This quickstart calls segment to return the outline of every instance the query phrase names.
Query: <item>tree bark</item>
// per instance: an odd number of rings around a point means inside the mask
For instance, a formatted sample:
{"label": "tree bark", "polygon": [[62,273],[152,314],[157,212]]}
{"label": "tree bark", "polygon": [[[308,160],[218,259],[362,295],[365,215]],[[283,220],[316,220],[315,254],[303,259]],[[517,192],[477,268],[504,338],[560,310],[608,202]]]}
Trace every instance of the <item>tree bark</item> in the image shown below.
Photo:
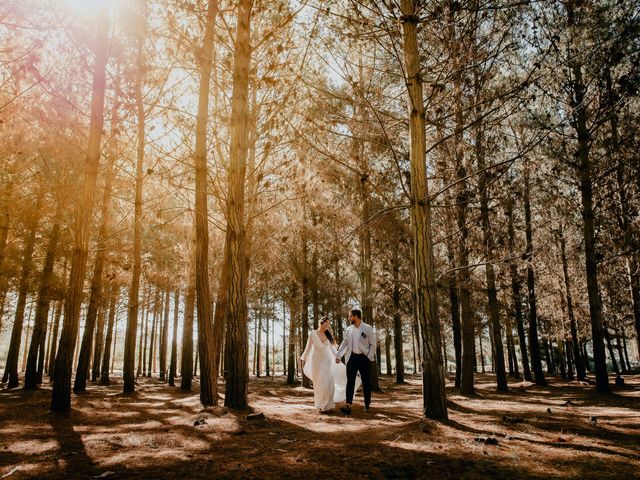
{"label": "tree bark", "polygon": [[[615,169],[616,177],[617,213],[619,227],[622,234],[621,243],[627,253],[625,261],[630,292],[638,349],[640,353],[640,266],[638,262],[637,243],[632,225],[633,207],[630,206],[627,187],[625,183],[625,174],[624,170],[626,163],[621,159],[616,157],[620,152],[620,145],[618,116],[616,110],[616,106],[619,101],[619,97],[615,92],[610,68],[606,66],[605,75],[609,113],[609,122],[611,133],[610,141],[612,161],[617,163]],[[624,368],[624,360],[622,364]]]}
{"label": "tree bark", "polygon": [[53,226],[50,233],[43,269],[40,281],[34,325],[27,363],[24,388],[27,389],[34,388],[42,382],[42,368],[38,368],[38,364],[42,362],[41,346],[45,340],[51,299],[51,291],[54,269],[54,265],[57,252],[60,233],[60,219],[62,206],[58,201],[56,209]]}
{"label": "tree bark", "polygon": [[147,285],[146,290],[143,294],[143,301],[142,310],[140,313],[140,319],[142,319],[144,323],[140,327],[140,340],[138,343],[138,362],[137,366],[136,377],[145,376],[150,376],[150,372],[147,372],[147,357],[149,334],[149,315],[151,302],[150,299],[150,286]]}
{"label": "tree bark", "polygon": [[[509,264],[511,281],[512,299],[514,314],[518,335],[524,381],[532,381],[529,358],[527,348],[524,321],[522,310],[522,301],[521,286],[516,262],[513,259]],[[513,200],[507,200],[506,211],[508,222],[508,243],[510,255],[515,257],[515,234],[513,208]]]}
{"label": "tree bark", "polygon": [[533,248],[531,216],[530,197],[530,188],[529,167],[525,166],[524,191],[525,228],[526,244],[527,272],[528,301],[529,307],[529,347],[531,354],[531,364],[536,384],[542,386],[547,384],[542,368],[538,331],[537,304],[536,300],[534,270],[533,265]]}
{"label": "tree bark", "polygon": [[560,236],[559,240],[563,273],[564,286],[567,311],[570,323],[570,327],[572,342],[573,359],[575,364],[578,380],[585,380],[586,376],[585,368],[581,358],[577,328],[577,323],[574,312],[573,303],[573,297],[571,291],[571,287],[570,278],[568,270],[568,262],[566,254],[566,241],[560,229]]}
{"label": "tree bark", "polygon": [[[506,333],[507,337],[508,347],[509,354],[511,358],[510,365],[512,364],[513,371],[511,373],[514,378],[519,379],[520,377],[519,366],[515,349],[515,343],[513,337],[513,325],[511,322],[511,316],[508,311],[506,318]],[[508,305],[507,293],[505,289],[503,289],[504,297],[504,304]]]}
{"label": "tree bark", "polygon": [[265,357],[265,364],[266,376],[269,377],[270,375],[270,340],[269,336],[270,332],[270,327],[269,316],[267,315],[265,319],[266,329],[266,334]]}
{"label": "tree bark", "polygon": [[194,370],[193,345],[193,327],[195,304],[195,254],[190,262],[188,277],[189,278],[187,288],[185,299],[185,306],[183,327],[182,342],[181,367],[180,366],[181,378],[181,390],[187,391],[191,391]]}
{"label": "tree bark", "polygon": [[458,182],[458,190],[456,198],[456,219],[459,232],[458,239],[458,267],[457,274],[461,317],[462,345],[460,392],[466,395],[474,394],[475,336],[475,323],[471,303],[468,238],[469,234],[467,223],[467,210],[471,195],[468,185],[466,161],[464,157],[464,142],[463,131],[464,127],[463,110],[463,93],[460,54],[460,41],[457,37],[455,29],[455,15],[456,7],[452,0],[448,4],[450,29],[449,35],[454,63],[453,94],[455,98],[455,130],[454,134],[455,148],[455,160],[456,178]]}
{"label": "tree bark", "polygon": [[[55,360],[57,349],[59,328],[63,310],[64,304],[64,299],[58,301],[57,305],[54,319],[54,323],[52,333],[52,343],[51,348],[49,354],[49,368],[48,373],[50,380],[53,378],[53,374],[55,367]],[[64,272],[66,273],[66,266],[65,264]],[[67,277],[63,274],[63,278]]]}
{"label": "tree bark", "polygon": [[165,293],[164,310],[163,320],[161,328],[160,343],[159,353],[160,355],[159,367],[160,371],[159,376],[159,380],[166,381],[168,372],[167,371],[167,360],[168,338],[169,320],[171,296],[171,291],[167,288]]}
{"label": "tree bark", "polygon": [[293,293],[289,309],[290,313],[288,347],[287,372],[287,384],[291,385],[295,384],[295,335],[295,329],[297,313],[295,293]]}
{"label": "tree bark", "polygon": [[[16,160],[3,174],[0,178],[3,184],[2,193],[0,197],[0,296],[3,300],[2,305],[4,308],[4,300],[6,296],[7,279],[4,267],[4,262],[6,255],[6,248],[8,240],[11,204],[15,187],[15,176],[13,169],[17,164]],[[2,325],[2,315],[5,309],[0,309],[0,328]]]}
{"label": "tree bark", "polygon": [[250,23],[253,4],[253,0],[239,0],[237,4],[237,25],[234,60],[231,123],[231,137],[227,201],[227,238],[228,250],[227,255],[229,270],[229,290],[226,323],[225,354],[226,389],[225,406],[238,409],[247,407],[248,382],[247,305],[246,291],[247,285],[247,271],[245,246],[246,242],[244,219],[244,197],[248,141],[249,114],[248,101],[248,91],[251,50]]}
{"label": "tree bark", "polygon": [[[74,384],[74,394],[83,393],[86,389],[86,380],[89,367],[91,350],[98,311],[103,302],[103,278],[110,233],[111,213],[111,203],[113,178],[115,174],[115,166],[116,154],[113,150],[110,154],[105,177],[105,183],[102,200],[101,219],[98,236],[97,249],[94,266],[93,276],[87,313]],[[118,120],[117,113],[112,112],[111,125],[111,133],[115,135]],[[95,366],[93,380],[95,381],[98,371]],[[115,112],[118,106],[113,106]]]}
{"label": "tree bark", "polygon": [[423,372],[423,412],[426,417],[437,419],[447,419],[447,411],[444,373],[439,322],[437,314],[436,292],[431,225],[431,209],[428,190],[426,164],[426,131],[422,81],[420,73],[420,56],[417,38],[417,28],[419,21],[415,0],[401,0],[404,61],[405,65],[410,133],[411,199],[411,213],[414,262],[414,273],[417,315],[421,328],[424,353]]}
{"label": "tree bark", "polygon": [[147,362],[147,376],[151,377],[153,372],[155,372],[155,360],[156,352],[155,348],[156,340],[156,334],[157,326],[159,321],[161,300],[161,296],[160,292],[158,288],[156,288],[153,310],[153,318],[151,326],[150,336],[149,341],[149,350]]}
{"label": "tree bark", "polygon": [[261,350],[262,328],[262,312],[258,312],[257,317],[255,322],[256,326],[255,334],[254,365],[254,373],[259,378],[261,374],[261,363],[262,354]]}
{"label": "tree bark", "polygon": [[100,362],[102,355],[104,343],[104,333],[106,310],[106,306],[103,298],[103,306],[100,310],[98,316],[95,336],[92,365],[91,378],[93,382],[97,381],[100,374]]}
{"label": "tree bark", "polygon": [[196,291],[198,334],[198,348],[201,367],[200,386],[200,400],[203,406],[217,405],[217,367],[214,335],[209,273],[208,245],[209,241],[208,220],[208,173],[206,149],[209,97],[214,37],[215,18],[217,13],[217,0],[208,0],[204,39],[199,59],[200,77],[198,103],[198,111],[196,121],[196,143],[194,156],[196,189],[195,196],[196,263]]}
{"label": "tree bark", "polygon": [[400,279],[399,273],[400,261],[398,249],[396,247],[393,254],[393,292],[392,296],[393,302],[393,324],[396,382],[398,384],[404,384],[404,368],[403,345],[402,319],[401,312]]}
{"label": "tree bark", "polygon": [[172,335],[171,349],[169,373],[168,379],[168,383],[171,387],[175,385],[175,379],[177,372],[177,336],[179,313],[179,309],[180,293],[177,289],[174,294],[173,330]]}
{"label": "tree bark", "polygon": [[[602,309],[602,302],[599,291],[596,241],[595,234],[595,218],[593,205],[592,180],[592,163],[590,156],[591,133],[587,124],[588,116],[585,94],[586,90],[582,73],[582,68],[576,56],[570,58],[569,67],[572,73],[571,92],[571,104],[573,112],[573,125],[577,134],[578,144],[577,154],[580,190],[582,203],[583,233],[587,290],[591,322],[595,372],[596,376],[596,390],[600,393],[610,393],[606,361]],[[574,1],[568,1],[565,5],[567,10],[568,26],[570,30],[581,27],[576,23],[580,20],[574,10]]]}
{"label": "tree bark", "polygon": [[[308,313],[309,305],[309,288],[308,265],[308,240],[306,234],[306,224],[301,235],[302,249],[302,273],[301,286],[302,294],[301,299],[302,303],[300,321],[300,326],[302,338],[301,349],[304,349],[308,339],[309,331],[309,317]],[[302,370],[302,386],[306,388],[312,388],[311,379],[307,377]],[[303,207],[306,215],[306,202]]]}
{"label": "tree bark", "polygon": [[[480,208],[484,250],[486,287],[488,306],[488,313],[493,350],[492,362],[494,366],[494,371],[496,375],[497,391],[508,392],[508,387],[504,361],[504,355],[495,274],[493,265],[495,246],[489,215],[489,172],[486,168],[484,153],[484,139],[483,122],[479,121],[476,129],[475,150],[478,169],[480,173],[478,188],[480,196]],[[481,118],[481,111],[477,114]]]}
{"label": "tree bark", "polygon": [[55,365],[51,407],[52,411],[61,412],[69,410],[71,405],[71,387],[72,365],[80,318],[83,289],[86,270],[91,222],[93,215],[96,188],[100,159],[100,151],[102,135],[106,76],[106,66],[108,59],[108,46],[109,16],[106,6],[98,14],[98,24],[96,32],[96,53],[93,76],[93,88],[90,129],[81,198],[76,207],[76,216],[74,228],[74,245],[64,319]]}
{"label": "tree bark", "polygon": [[124,346],[123,373],[123,393],[127,394],[135,392],[135,350],[138,325],[139,295],[142,261],[142,225],[143,193],[145,145],[145,113],[142,94],[142,88],[144,80],[145,58],[144,48],[146,33],[146,11],[147,7],[146,0],[141,0],[141,14],[143,24],[139,32],[137,58],[137,73],[135,89],[135,100],[138,120],[137,129],[137,139],[134,216],[133,249],[132,261],[133,265],[132,277],[128,300],[127,317]]}
{"label": "tree bark", "polygon": [[613,346],[611,340],[610,332],[606,326],[604,326],[604,334],[607,347],[613,368],[614,372],[618,375],[620,374],[620,370],[614,352]]}
{"label": "tree bark", "polygon": [[114,331],[116,315],[116,309],[118,292],[116,287],[112,287],[109,299],[109,311],[105,341],[100,376],[100,385],[109,385],[110,381],[109,369],[111,361],[111,352],[114,335]]}
{"label": "tree bark", "polygon": [[574,367],[573,367],[575,359],[573,353],[573,346],[570,340],[564,340],[565,347],[564,349],[566,353],[567,367],[567,378],[569,381],[573,381],[575,377],[574,376]]}
{"label": "tree bark", "polygon": [[33,205],[34,211],[30,213],[30,217],[27,224],[26,235],[22,257],[20,279],[18,285],[18,295],[13,325],[11,333],[10,341],[2,383],[8,382],[8,388],[15,388],[19,386],[18,367],[18,361],[19,357],[27,298],[29,291],[29,284],[31,273],[33,269],[33,253],[35,245],[36,235],[41,214],[41,207],[44,194],[44,190],[39,186],[38,189],[37,197]]}

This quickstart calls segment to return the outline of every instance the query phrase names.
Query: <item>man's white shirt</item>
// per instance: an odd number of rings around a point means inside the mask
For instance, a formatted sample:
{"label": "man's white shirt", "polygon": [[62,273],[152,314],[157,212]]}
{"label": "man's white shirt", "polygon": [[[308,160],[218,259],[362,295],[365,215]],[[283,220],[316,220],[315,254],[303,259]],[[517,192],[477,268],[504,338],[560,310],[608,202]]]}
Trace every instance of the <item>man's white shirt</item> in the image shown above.
{"label": "man's white shirt", "polygon": [[358,354],[362,354],[362,351],[359,346],[359,341],[362,330],[362,322],[361,324],[358,328],[354,325],[350,328],[352,328],[351,336],[352,353]]}
{"label": "man's white shirt", "polygon": [[358,353],[366,355],[370,361],[374,361],[376,353],[376,335],[374,329],[369,325],[362,321],[359,327],[352,325],[347,328],[344,338],[337,353],[336,358],[340,359],[344,356],[347,363],[352,353]]}

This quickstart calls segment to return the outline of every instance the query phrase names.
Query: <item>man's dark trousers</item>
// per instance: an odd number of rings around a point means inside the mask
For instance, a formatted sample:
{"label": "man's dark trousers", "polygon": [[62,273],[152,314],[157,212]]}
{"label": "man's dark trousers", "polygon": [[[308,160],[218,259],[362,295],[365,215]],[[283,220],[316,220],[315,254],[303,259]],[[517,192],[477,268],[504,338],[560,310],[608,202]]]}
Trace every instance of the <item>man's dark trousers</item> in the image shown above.
{"label": "man's dark trousers", "polygon": [[368,407],[371,402],[371,388],[370,377],[371,363],[367,356],[363,354],[358,354],[352,353],[346,366],[347,374],[346,401],[347,404],[351,404],[353,399],[356,376],[359,371],[360,373],[364,397],[365,406]]}

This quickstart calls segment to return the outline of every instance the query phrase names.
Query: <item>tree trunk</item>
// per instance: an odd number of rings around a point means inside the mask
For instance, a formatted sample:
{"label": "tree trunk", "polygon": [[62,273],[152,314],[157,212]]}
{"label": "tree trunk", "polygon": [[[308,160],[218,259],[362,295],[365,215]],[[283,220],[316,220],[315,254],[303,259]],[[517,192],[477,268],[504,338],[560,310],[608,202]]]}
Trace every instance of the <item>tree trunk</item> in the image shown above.
{"label": "tree trunk", "polygon": [[96,34],[95,60],[93,78],[93,90],[90,129],[82,190],[82,194],[76,207],[76,216],[74,228],[74,244],[63,326],[55,364],[51,409],[58,412],[69,410],[71,405],[71,387],[72,363],[78,331],[88,251],[91,222],[94,208],[96,186],[100,161],[100,151],[102,134],[106,75],[106,65],[108,58],[109,15],[106,6],[98,14],[98,23]]}
{"label": "tree trunk", "polygon": [[390,328],[386,327],[385,330],[385,357],[386,371],[386,375],[390,376],[392,375],[391,356],[391,337]]}
{"label": "tree trunk", "polygon": [[105,301],[103,299],[103,306],[100,311],[98,317],[98,322],[96,328],[95,341],[94,346],[92,367],[91,376],[91,381],[96,382],[100,374],[100,362],[102,355],[104,343],[104,333],[106,309]]}
{"label": "tree trunk", "polygon": [[534,270],[533,265],[533,249],[530,198],[530,188],[529,169],[527,165],[525,168],[524,189],[525,229],[526,241],[527,273],[528,300],[529,308],[529,346],[531,354],[531,364],[536,384],[542,386],[547,384],[542,368],[538,331],[537,304],[536,300]]}
{"label": "tree trunk", "polygon": [[200,400],[203,406],[217,405],[217,367],[215,345],[213,333],[213,322],[209,274],[209,266],[208,196],[208,172],[206,148],[209,98],[214,36],[215,19],[217,12],[217,0],[208,0],[203,46],[200,50],[201,56],[198,60],[200,73],[198,104],[198,111],[196,121],[196,143],[194,156],[196,189],[195,196],[196,263],[196,291],[198,334],[198,349],[201,367],[200,386]]}
{"label": "tree trunk", "polygon": [[394,340],[395,365],[396,375],[396,384],[404,384],[404,368],[403,345],[402,319],[401,312],[400,279],[399,275],[400,261],[398,248],[395,248],[393,255],[393,292],[392,296],[393,302],[393,318]]}
{"label": "tree trunk", "polygon": [[269,336],[270,332],[269,317],[268,314],[265,319],[266,329],[266,334],[265,357],[265,364],[266,376],[269,377],[270,375],[270,340]]}
{"label": "tree trunk", "polygon": [[169,386],[175,386],[175,379],[177,372],[177,336],[179,312],[179,308],[180,294],[179,290],[174,291],[174,301],[173,324],[172,340],[171,345],[170,363],[168,381]]}
{"label": "tree trunk", "polygon": [[545,358],[547,367],[547,373],[551,374],[555,374],[555,366],[552,353],[552,344],[550,348],[548,339],[545,337],[543,340],[543,350],[545,354]]}
{"label": "tree trunk", "polygon": [[[480,208],[484,250],[486,287],[488,306],[489,330],[493,348],[492,362],[494,366],[493,370],[496,375],[497,391],[508,392],[508,387],[504,361],[504,355],[495,274],[493,264],[496,247],[492,232],[489,214],[489,172],[486,168],[484,153],[484,137],[483,124],[481,120],[476,128],[475,143],[475,150],[478,169],[480,173],[478,188],[480,196]],[[481,111],[477,114],[481,119]]]}
{"label": "tree trunk", "polygon": [[575,361],[573,353],[573,347],[570,340],[564,340],[564,349],[566,353],[567,369],[567,378],[570,382],[574,380],[574,368],[573,366]]}
{"label": "tree trunk", "polygon": [[[300,326],[302,337],[301,349],[305,348],[308,339],[309,331],[309,315],[308,317],[309,300],[308,285],[309,285],[307,256],[308,244],[305,231],[304,230],[301,236],[302,246],[302,261],[303,267],[301,283],[302,297],[301,296],[302,303],[300,321]],[[306,388],[312,388],[311,379],[307,377],[302,370],[302,386]],[[305,205],[305,213],[306,211],[306,203]]]}
{"label": "tree trunk", "polygon": [[478,336],[478,340],[480,348],[481,371],[481,372],[486,374],[485,365],[485,360],[483,343],[482,338],[482,334],[483,326],[481,325]]}
{"label": "tree trunk", "polygon": [[507,344],[508,368],[508,373],[511,377],[515,377],[514,367],[513,360],[512,352],[511,348],[512,344],[511,339],[507,331],[507,338],[506,336]]}
{"label": "tree trunk", "polygon": [[[225,243],[223,249],[223,261],[220,275],[215,307],[213,329],[214,351],[217,352],[215,358],[216,368],[216,372],[222,371],[222,375],[224,375],[224,369],[220,369],[223,365],[223,359],[224,355],[223,342],[225,334],[225,328],[229,291],[229,280],[228,255],[228,246],[225,237]],[[216,377],[216,388],[217,386],[217,372]]]}
{"label": "tree trunk", "polygon": [[[49,369],[48,374],[51,381],[52,380],[55,367],[55,361],[57,349],[59,328],[63,310],[64,304],[64,300],[59,300],[57,304],[54,320],[53,330],[52,331],[52,343],[51,348],[49,354]],[[65,264],[64,272],[66,273],[66,266]],[[63,278],[67,277],[63,274]]]}
{"label": "tree trunk", "polygon": [[[523,314],[522,311],[522,299],[520,281],[516,263],[512,260],[509,264],[511,280],[512,300],[514,313],[518,335],[524,381],[532,381],[529,358],[527,348]],[[515,231],[513,213],[513,201],[508,199],[506,208],[508,220],[508,241],[510,256],[515,257]]]}
{"label": "tree trunk", "polygon": [[[618,208],[618,221],[622,234],[622,244],[626,252],[630,252],[626,256],[626,267],[632,306],[638,349],[640,353],[640,266],[637,259],[636,241],[632,224],[633,207],[629,206],[628,192],[625,183],[625,175],[624,168],[626,164],[622,159],[613,157],[612,160],[617,163],[616,168],[616,189]],[[620,151],[618,116],[616,112],[616,104],[620,101],[614,90],[610,69],[606,66],[605,70],[611,135],[610,143],[612,151],[612,157],[618,155]],[[624,372],[624,360],[621,360]]]}
{"label": "tree trunk", "polygon": [[[509,363],[510,367],[510,373],[515,379],[520,379],[519,366],[515,349],[515,343],[513,337],[513,326],[512,326],[510,313],[507,313],[506,320],[507,350],[508,349],[510,359]],[[508,301],[505,300],[504,304],[507,305]],[[504,289],[505,297],[506,299],[506,291]]]}
{"label": "tree trunk", "polygon": [[618,353],[619,361],[620,359],[621,372],[626,374],[628,371],[624,356],[620,333],[619,333],[618,329],[615,329],[616,337],[616,346]]}
{"label": "tree trunk", "polygon": [[[586,126],[586,113],[579,113],[584,109],[578,106],[578,131],[579,143],[578,154],[580,161],[580,188],[582,200],[582,212],[584,227],[583,235],[584,239],[585,264],[588,296],[592,330],[592,341],[596,379],[596,388],[599,393],[610,393],[604,344],[604,332],[602,316],[602,303],[600,298],[598,282],[597,259],[593,205],[591,173],[591,164],[588,153],[589,145],[589,133]],[[576,104],[583,104],[584,99],[583,87],[574,87],[582,93],[576,93]]]}
{"label": "tree trunk", "polygon": [[180,370],[181,374],[181,390],[187,391],[191,391],[194,369],[193,346],[193,327],[195,303],[195,255],[189,268],[187,289],[185,299],[185,306],[183,326],[181,364]]}
{"label": "tree trunk", "polygon": [[114,322],[114,328],[113,347],[110,372],[112,373],[114,372],[115,364],[116,352],[118,335],[118,331],[117,327],[118,323],[118,315],[116,315]]}
{"label": "tree trunk", "polygon": [[286,325],[286,304],[283,296],[282,301],[282,322],[283,326],[282,343],[282,356],[283,376],[287,376],[287,348]]}
{"label": "tree trunk", "polygon": [[254,359],[254,372],[258,378],[261,374],[261,360],[262,354],[261,350],[262,328],[262,312],[258,312],[256,320],[255,342]]}
{"label": "tree trunk", "polygon": [[226,385],[225,406],[239,409],[247,407],[248,383],[248,358],[246,278],[247,269],[245,245],[246,241],[244,218],[244,198],[249,126],[248,90],[251,53],[250,22],[253,4],[253,0],[239,0],[237,4],[237,26],[234,57],[231,126],[231,138],[228,180],[227,207],[227,262],[229,270],[229,290],[225,331],[225,359]]}
{"label": "tree trunk", "polygon": [[[49,374],[50,358],[51,351],[56,340],[56,338],[53,334],[52,329],[55,323],[55,319],[57,310],[57,307],[52,310],[50,308],[50,312],[49,326],[48,330],[49,334],[47,340],[47,348],[46,352],[44,369],[44,373]],[[0,316],[2,313],[0,307]],[[0,327],[1,330],[1,324]]]}
{"label": "tree trunk", "polygon": [[105,339],[100,376],[100,385],[110,385],[109,367],[111,362],[111,351],[114,334],[117,300],[118,294],[117,287],[111,287],[111,292],[109,298],[109,310],[106,335]]}
{"label": "tree trunk", "polygon": [[610,332],[606,326],[604,328],[604,334],[606,343],[613,368],[614,372],[618,375],[620,374],[620,371],[617,360],[616,360],[613,347],[610,336]]}
{"label": "tree trunk", "polygon": [[[368,182],[368,166],[360,150],[358,153],[361,168],[363,171],[360,178],[360,190],[362,207],[361,210],[361,220],[362,228],[359,229],[360,235],[360,278],[361,288],[362,310],[363,319],[373,327],[376,325],[373,316],[372,268],[372,254],[371,237],[369,217],[370,217],[370,196]],[[380,391],[378,375],[378,366],[380,362],[379,356],[377,354],[375,361],[371,362],[371,371],[370,375],[371,387],[373,391]],[[380,342],[377,345],[378,351]]]}
{"label": "tree trunk", "polygon": [[295,385],[295,339],[296,335],[295,333],[296,317],[297,319],[296,296],[294,292],[291,300],[289,309],[290,313],[289,328],[289,334],[287,368],[287,385]]}
{"label": "tree trunk", "polygon": [[[462,364],[462,342],[461,331],[460,306],[456,270],[455,254],[454,249],[453,242],[447,242],[447,252],[449,263],[449,267],[450,271],[448,277],[448,283],[451,311],[453,344],[455,357],[455,379],[454,384],[456,388],[460,388],[460,384]],[[448,229],[447,237],[449,237],[451,229]]]}
{"label": "tree trunk", "polygon": [[[135,336],[140,337],[137,342],[138,348],[136,374],[136,378],[146,375],[146,369],[145,365],[147,364],[146,355],[146,337],[148,322],[148,317],[149,309],[148,305],[143,305],[142,310],[140,313],[140,318],[145,319],[144,325],[140,323]],[[142,345],[144,340],[144,346]]]}
{"label": "tree trunk", "polygon": [[165,294],[164,311],[164,315],[161,329],[160,346],[159,350],[160,354],[160,370],[159,379],[166,382],[167,376],[167,360],[168,338],[169,320],[171,296],[171,291],[167,288]]}
{"label": "tree trunk", "polygon": [[29,291],[29,283],[31,274],[33,267],[33,253],[35,245],[36,235],[41,213],[41,207],[44,190],[40,187],[36,187],[39,189],[36,200],[34,204],[34,210],[27,225],[27,234],[24,243],[24,247],[22,255],[21,272],[18,288],[18,296],[7,358],[2,383],[8,382],[8,388],[15,388],[19,386],[18,369],[18,364],[26,304]]}
{"label": "tree trunk", "polygon": [[149,315],[151,302],[150,301],[150,286],[147,286],[146,291],[143,295],[143,301],[142,310],[140,313],[140,317],[144,323],[140,327],[140,340],[138,343],[138,363],[136,375],[137,377],[144,376],[150,376],[150,372],[147,372],[147,354],[149,335]]}
{"label": "tree trunk", "polygon": [[[116,151],[112,151],[109,157],[105,178],[105,183],[102,200],[101,219],[98,236],[97,248],[88,308],[87,312],[73,390],[76,394],[84,392],[86,388],[86,380],[89,367],[91,350],[98,311],[103,302],[103,278],[110,233],[111,203],[113,178],[115,174]],[[111,134],[115,135],[118,120],[117,113],[112,112],[111,125]],[[98,372],[97,366],[94,370],[94,382]],[[115,112],[118,107],[113,107]],[[102,336],[102,332],[98,334]]]}
{"label": "tree trunk", "polygon": [[632,367],[630,362],[629,357],[626,339],[626,334],[624,330],[624,325],[622,328],[622,333],[623,349],[626,361],[627,367],[628,370],[632,370]]}
{"label": "tree trunk", "polygon": [[142,88],[144,80],[145,58],[144,48],[146,32],[146,0],[141,0],[141,15],[143,23],[138,39],[137,64],[137,72],[135,90],[135,97],[138,121],[137,128],[137,139],[134,218],[133,249],[132,261],[133,265],[131,285],[129,291],[124,349],[123,370],[123,393],[133,393],[135,389],[135,356],[136,336],[138,328],[139,295],[142,260],[142,222],[143,194],[145,143],[145,113],[142,94]]}
{"label": "tree trunk", "polygon": [[196,293],[198,329],[198,349],[200,360],[200,402],[205,407],[218,404],[218,397],[216,381],[217,373],[216,351],[212,349],[214,345],[213,324],[213,315],[211,301],[211,290],[209,284],[209,217],[208,208],[207,126],[209,115],[209,96],[213,58],[215,20],[219,3],[215,0],[209,0],[207,7],[207,16],[203,43],[198,60],[200,75],[200,82],[198,94],[198,113],[196,119],[196,146],[194,156],[196,188],[195,214],[196,234]]}
{"label": "tree trunk", "polygon": [[[28,356],[24,387],[25,389],[34,388],[42,382],[42,368],[38,369],[38,363],[42,362],[41,346],[45,340],[51,299],[51,290],[54,270],[54,266],[60,232],[60,226],[61,206],[59,202],[57,203],[54,223],[49,236],[49,241],[45,256],[44,265],[40,281],[33,332]],[[37,357],[40,352],[40,358]]]}
{"label": "tree trunk", "polygon": [[425,113],[417,36],[417,28],[419,21],[414,0],[402,0],[401,5],[402,14],[403,44],[407,91],[410,134],[411,198],[411,213],[414,262],[414,273],[417,314],[422,333],[422,343],[424,351],[423,376],[423,412],[426,417],[437,419],[447,419],[447,411],[444,373],[439,322],[437,314],[436,292],[431,225],[431,211],[427,180],[426,162]]}
{"label": "tree trunk", "polygon": [[31,322],[33,310],[34,301],[32,300],[29,304],[29,309],[26,320],[27,325],[26,326],[26,332],[24,340],[24,346],[22,350],[23,354],[23,357],[20,370],[21,373],[24,373],[26,368],[27,354],[29,347],[29,341],[31,326]]}
{"label": "tree trunk", "polygon": [[156,288],[153,311],[153,318],[151,328],[149,343],[148,365],[147,370],[147,376],[151,377],[156,370],[156,363],[155,359],[157,354],[156,345],[156,334],[158,323],[160,322],[162,299],[159,289]]}
{"label": "tree trunk", "polygon": [[[598,393],[610,393],[607,371],[602,312],[602,303],[599,292],[595,227],[595,219],[593,206],[592,181],[592,162],[589,155],[591,143],[591,133],[587,124],[588,116],[585,94],[586,90],[582,74],[582,67],[575,56],[571,58],[569,66],[572,74],[572,86],[571,104],[573,111],[573,124],[576,131],[578,142],[577,158],[579,165],[579,181],[582,204],[583,233],[587,290],[591,320],[594,361],[596,377],[596,388]],[[570,30],[577,26],[579,20],[574,11],[574,2],[570,1],[565,4],[567,10],[568,26]]]}
{"label": "tree trunk", "polygon": [[586,344],[588,340],[586,340],[582,342],[582,346],[581,351],[584,358],[585,369],[590,372],[591,370],[588,353]]}
{"label": "tree trunk", "polygon": [[576,353],[572,356],[575,364],[578,380],[585,380],[586,376],[585,368],[580,353],[579,342],[577,330],[577,324],[573,307],[573,299],[571,291],[570,277],[568,271],[568,263],[566,253],[566,242],[561,229],[560,232],[560,243],[561,261],[562,265],[567,312],[569,318],[572,341],[572,350]]}
{"label": "tree trunk", "polygon": [[558,345],[557,349],[559,360],[559,366],[560,370],[561,378],[566,379],[567,379],[567,375],[566,364],[565,359],[564,344],[562,341],[558,341]]}
{"label": "tree trunk", "polygon": [[11,165],[3,174],[0,180],[3,184],[2,193],[0,197],[0,298],[2,298],[2,308],[0,308],[0,329],[2,324],[4,309],[4,301],[6,297],[7,278],[4,266],[4,262],[6,255],[6,249],[8,238],[10,219],[10,213],[12,206],[13,194],[15,186],[15,177],[13,170],[18,163],[16,159]]}

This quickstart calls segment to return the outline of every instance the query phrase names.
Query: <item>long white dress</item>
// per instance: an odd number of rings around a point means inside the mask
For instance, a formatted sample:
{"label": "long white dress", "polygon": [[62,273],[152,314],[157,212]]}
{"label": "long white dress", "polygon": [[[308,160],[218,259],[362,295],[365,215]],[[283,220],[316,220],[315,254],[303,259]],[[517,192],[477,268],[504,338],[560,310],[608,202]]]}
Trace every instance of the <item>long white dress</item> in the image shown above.
{"label": "long white dress", "polygon": [[[319,411],[326,411],[334,409],[336,402],[344,402],[346,397],[346,366],[342,363],[336,364],[335,360],[337,353],[335,346],[325,338],[324,342],[319,336],[317,331],[313,330],[309,336],[305,350],[300,358],[305,362],[304,371],[305,375],[311,379],[313,383],[315,406]],[[356,391],[360,382],[356,381]]]}

